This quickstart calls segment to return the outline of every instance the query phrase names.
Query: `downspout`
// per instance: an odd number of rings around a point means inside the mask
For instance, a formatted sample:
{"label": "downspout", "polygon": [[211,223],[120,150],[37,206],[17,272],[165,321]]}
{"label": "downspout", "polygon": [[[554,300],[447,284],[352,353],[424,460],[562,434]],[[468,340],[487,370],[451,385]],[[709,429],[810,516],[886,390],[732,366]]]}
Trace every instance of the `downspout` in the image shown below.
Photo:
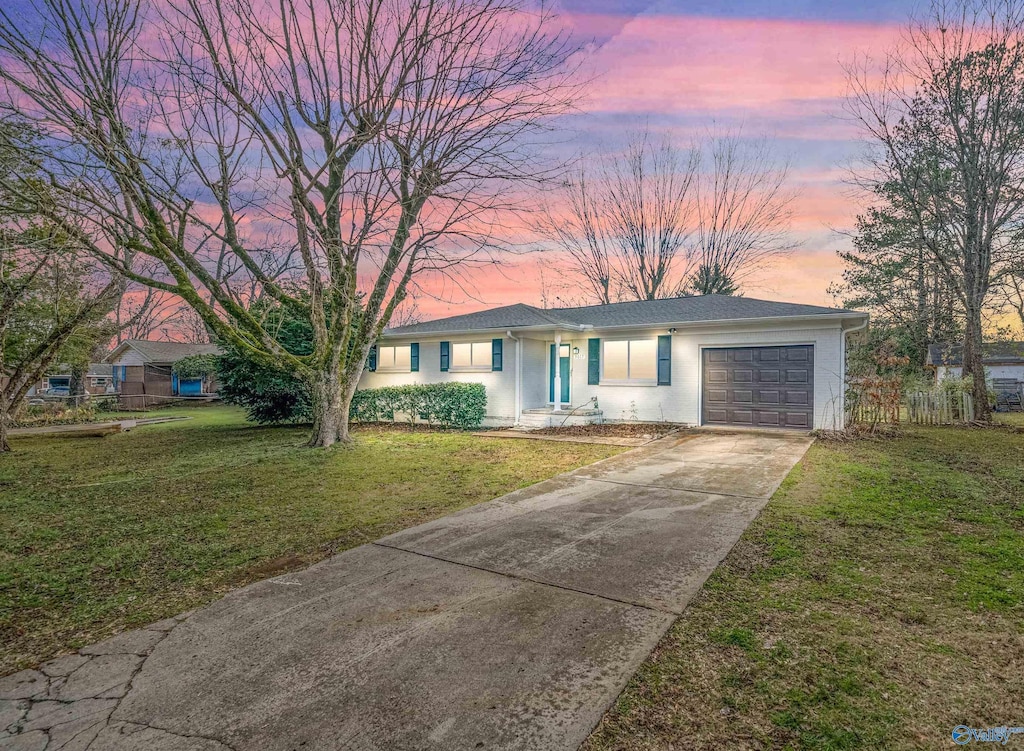
{"label": "downspout", "polygon": [[841,394],[841,406],[842,426],[845,430],[846,424],[846,413],[845,409],[846,391],[845,387],[847,374],[847,338],[850,333],[854,333],[865,330],[869,323],[869,317],[865,316],[864,322],[854,327],[847,329],[843,329],[843,346],[842,351],[841,374],[842,389]]}
{"label": "downspout", "polygon": [[506,336],[516,342],[516,361],[515,378],[514,401],[514,426],[519,426],[521,422],[522,408],[521,384],[522,376],[522,342],[520,338],[516,337],[512,334],[511,330],[506,330]]}

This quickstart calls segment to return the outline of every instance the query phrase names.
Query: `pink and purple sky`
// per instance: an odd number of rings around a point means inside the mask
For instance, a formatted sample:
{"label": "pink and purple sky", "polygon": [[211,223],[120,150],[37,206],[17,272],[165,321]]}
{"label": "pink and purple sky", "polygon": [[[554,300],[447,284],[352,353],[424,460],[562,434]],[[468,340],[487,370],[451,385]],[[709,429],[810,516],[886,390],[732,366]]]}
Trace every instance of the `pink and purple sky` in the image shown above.
{"label": "pink and purple sky", "polygon": [[[908,0],[869,0],[839,4],[799,0],[664,0],[561,0],[559,12],[582,39],[594,40],[587,66],[595,75],[580,114],[571,117],[571,145],[576,149],[615,149],[626,132],[644,122],[684,144],[710,130],[742,130],[743,136],[770,138],[777,156],[791,163],[791,186],[799,191],[791,227],[800,248],[743,289],[745,295],[825,305],[838,304],[826,291],[842,270],[835,251],[850,246],[842,231],[850,229],[861,205],[846,182],[848,164],[864,147],[852,125],[841,114],[846,85],[843,64],[860,55],[880,56],[893,44],[913,7]],[[500,275],[492,269],[475,275],[470,283],[471,300],[464,300],[465,291],[450,289],[442,294],[452,302],[419,299],[420,312],[432,317],[516,302],[539,304],[542,295],[538,269],[550,263],[541,255],[504,263]]]}

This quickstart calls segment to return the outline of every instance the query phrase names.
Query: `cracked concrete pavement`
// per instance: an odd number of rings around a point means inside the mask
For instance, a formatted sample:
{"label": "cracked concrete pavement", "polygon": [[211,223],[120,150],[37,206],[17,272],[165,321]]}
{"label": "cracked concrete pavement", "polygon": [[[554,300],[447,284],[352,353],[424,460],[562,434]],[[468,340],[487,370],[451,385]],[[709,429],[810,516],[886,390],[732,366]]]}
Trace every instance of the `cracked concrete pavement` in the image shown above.
{"label": "cracked concrete pavement", "polygon": [[24,751],[281,751],[325,749],[574,749],[583,741],[633,673],[812,442],[806,436],[715,432],[689,437],[671,437],[343,553],[304,570],[247,586],[204,608],[118,636],[0,680],[0,749]]}

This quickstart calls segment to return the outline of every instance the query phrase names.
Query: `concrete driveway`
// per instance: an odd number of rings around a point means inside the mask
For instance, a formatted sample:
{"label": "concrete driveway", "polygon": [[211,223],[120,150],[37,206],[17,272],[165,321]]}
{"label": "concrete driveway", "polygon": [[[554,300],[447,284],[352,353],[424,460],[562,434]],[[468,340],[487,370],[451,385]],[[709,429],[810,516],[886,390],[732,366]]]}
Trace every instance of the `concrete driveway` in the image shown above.
{"label": "concrete driveway", "polygon": [[646,656],[809,446],[810,438],[784,435],[702,433],[694,437],[672,437],[335,556],[308,569],[245,587],[194,613],[125,634],[40,667],[0,679],[0,748],[123,751],[405,749],[576,749]]}

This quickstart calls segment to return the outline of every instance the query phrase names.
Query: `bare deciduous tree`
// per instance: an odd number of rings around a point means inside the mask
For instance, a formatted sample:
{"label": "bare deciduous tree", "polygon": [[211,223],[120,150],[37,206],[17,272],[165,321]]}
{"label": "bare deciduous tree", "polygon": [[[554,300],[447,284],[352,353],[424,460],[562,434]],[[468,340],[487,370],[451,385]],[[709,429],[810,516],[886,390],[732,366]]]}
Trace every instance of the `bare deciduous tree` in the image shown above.
{"label": "bare deciduous tree", "polygon": [[740,283],[794,247],[788,232],[794,193],[787,188],[788,168],[773,161],[767,141],[746,142],[737,135],[723,135],[684,150],[674,146],[668,138],[654,143],[650,133],[644,129],[632,135],[623,154],[601,160],[597,165],[586,159],[564,186],[556,202],[547,208],[537,228],[569,261],[573,274],[585,280],[587,295],[600,304],[629,299],[646,300],[690,294],[735,293]]}
{"label": "bare deciduous tree", "polygon": [[942,270],[964,309],[963,374],[973,376],[976,415],[985,420],[990,416],[982,359],[983,318],[993,287],[1015,255],[1024,212],[1024,5],[1014,0],[935,0],[924,15],[910,22],[901,45],[892,50],[878,68],[868,59],[849,68],[850,95],[847,108],[873,147],[859,179],[869,188],[888,183],[917,229],[919,243]]}
{"label": "bare deciduous tree", "polygon": [[[546,175],[536,156],[552,117],[565,112],[576,94],[571,67],[573,50],[546,12],[533,10],[518,0],[178,0],[150,5],[143,0],[37,0],[22,18],[0,8],[0,78],[6,85],[7,105],[27,115],[49,136],[36,157],[61,201],[45,208],[51,221],[73,228],[85,221],[90,250],[133,282],[179,296],[197,311],[215,336],[264,363],[295,372],[308,384],[314,405],[313,447],[349,441],[347,411],[369,351],[420,272],[442,273],[470,262],[489,246],[489,232],[518,201],[514,186]],[[313,353],[300,356],[281,347],[248,304],[253,297],[270,299],[311,322]],[[121,262],[108,251],[118,242],[161,266],[157,274]],[[289,253],[301,260],[298,270],[282,279],[268,272],[268,257]],[[31,199],[31,184],[15,187]]]}
{"label": "bare deciduous tree", "polygon": [[[601,189],[594,187],[585,167],[581,167],[563,183],[562,198],[558,207],[547,206],[537,229],[552,242],[557,250],[564,252],[570,260],[571,270],[583,280],[585,294],[601,304],[613,303],[617,298],[617,271],[620,252],[611,235],[611,226],[607,218],[606,197]],[[548,288],[542,284],[542,295],[545,299],[543,307],[548,307]]]}
{"label": "bare deciduous tree", "polygon": [[690,275],[683,285],[686,291],[693,294],[732,293],[751,277],[794,249],[795,245],[789,231],[795,194],[787,185],[789,169],[787,164],[776,162],[767,140],[745,141],[740,134],[728,134],[712,139],[708,146],[710,164],[697,182],[697,214],[696,239],[690,257]]}

